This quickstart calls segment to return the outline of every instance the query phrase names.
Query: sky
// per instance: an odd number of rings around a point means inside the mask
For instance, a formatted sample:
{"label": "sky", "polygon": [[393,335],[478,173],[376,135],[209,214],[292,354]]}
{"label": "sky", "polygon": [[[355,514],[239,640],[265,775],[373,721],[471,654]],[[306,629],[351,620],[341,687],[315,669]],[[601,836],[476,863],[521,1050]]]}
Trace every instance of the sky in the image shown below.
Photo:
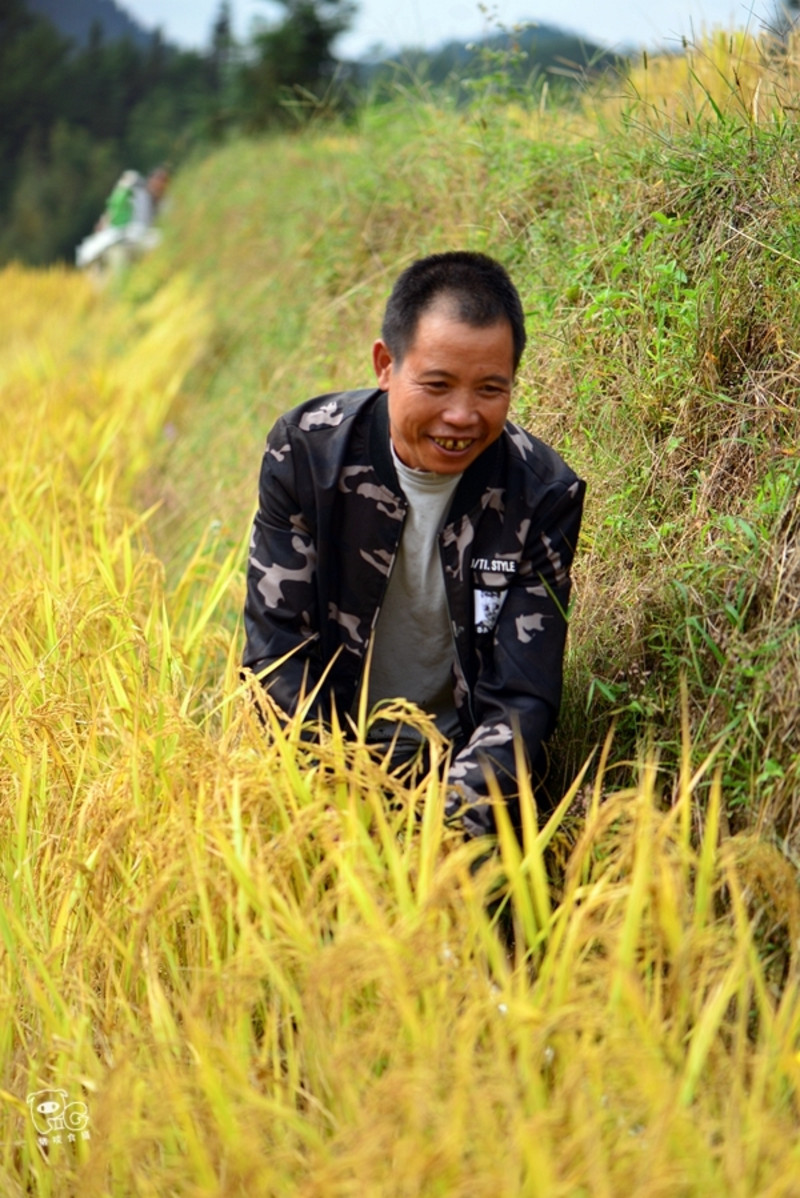
{"label": "sky", "polygon": [[[634,0],[629,4],[614,0],[483,0],[479,7],[478,0],[357,0],[358,12],[350,31],[340,37],[334,49],[339,57],[356,59],[367,55],[377,44],[391,51],[414,45],[429,48],[447,40],[469,40],[484,33],[496,31],[498,24],[508,27],[520,22],[554,25],[612,49],[664,46],[675,49],[684,35],[690,38],[710,28],[759,28],[775,12],[775,0],[655,0]],[[211,26],[220,6],[219,0],[116,0],[147,29],[160,25],[167,39],[186,48],[207,47]],[[269,0],[231,0],[235,34],[242,39],[248,34],[254,17],[272,22],[279,18],[281,9]]]}

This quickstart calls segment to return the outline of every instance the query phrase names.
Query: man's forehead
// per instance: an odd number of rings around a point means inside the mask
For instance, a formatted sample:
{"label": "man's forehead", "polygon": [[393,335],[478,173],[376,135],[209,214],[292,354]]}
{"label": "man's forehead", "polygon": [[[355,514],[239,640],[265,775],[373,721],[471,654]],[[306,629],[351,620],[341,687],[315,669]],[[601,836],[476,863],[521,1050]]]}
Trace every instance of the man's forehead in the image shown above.
{"label": "man's forehead", "polygon": [[424,350],[429,346],[440,345],[448,340],[450,331],[454,341],[459,339],[465,329],[473,333],[485,333],[489,331],[503,330],[508,333],[509,346],[513,348],[513,332],[510,320],[502,316],[488,323],[478,323],[465,317],[458,302],[458,297],[448,293],[440,293],[433,302],[420,312],[409,349],[417,351]]}

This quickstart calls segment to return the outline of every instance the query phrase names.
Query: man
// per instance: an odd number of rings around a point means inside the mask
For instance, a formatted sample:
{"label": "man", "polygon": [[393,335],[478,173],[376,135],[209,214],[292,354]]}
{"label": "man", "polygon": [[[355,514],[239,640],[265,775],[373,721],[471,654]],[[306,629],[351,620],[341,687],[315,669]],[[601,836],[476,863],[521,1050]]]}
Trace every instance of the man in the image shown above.
{"label": "man", "polygon": [[158,166],[144,179],[136,170],[125,171],[114,188],[107,203],[106,210],[98,223],[99,228],[110,226],[122,229],[133,228],[146,230],[154,223],[169,183],[169,173],[166,167]]}
{"label": "man", "polygon": [[111,193],[104,212],[97,222],[94,233],[83,240],[76,249],[76,263],[79,268],[92,270],[101,275],[105,272],[118,273],[145,252],[159,244],[161,234],[153,226],[163,201],[169,182],[169,171],[164,167],[156,167],[145,180],[136,170],[124,171]]}
{"label": "man", "polygon": [[[580,525],[584,485],[552,449],[507,420],[514,378],[525,344],[524,316],[518,293],[502,266],[485,255],[456,251],[416,261],[400,276],[388,301],[380,339],[372,347],[378,389],[331,394],[309,401],[280,418],[268,437],[249,557],[244,665],[257,674],[279,708],[290,715],[321,680],[311,714],[325,717],[333,706],[344,725],[366,685],[369,704],[402,696],[429,712],[452,744],[447,814],[458,813],[468,837],[493,832],[490,777],[513,805],[517,791],[515,741],[520,743],[532,767],[555,723],[560,702],[571,563]],[[372,734],[411,753],[414,734],[377,721]]]}

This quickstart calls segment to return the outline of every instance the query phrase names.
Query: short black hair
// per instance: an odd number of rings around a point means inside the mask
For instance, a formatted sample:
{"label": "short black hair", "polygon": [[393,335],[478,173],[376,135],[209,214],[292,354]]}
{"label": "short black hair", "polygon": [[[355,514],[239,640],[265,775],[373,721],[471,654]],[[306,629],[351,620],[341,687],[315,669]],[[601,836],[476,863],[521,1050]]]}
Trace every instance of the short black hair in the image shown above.
{"label": "short black hair", "polygon": [[514,373],[518,367],[526,342],[524,314],[519,294],[505,268],[497,261],[482,253],[467,251],[452,251],[432,255],[415,261],[397,279],[387,303],[382,326],[382,338],[397,363],[401,363],[413,342],[420,317],[438,298],[446,296],[454,301],[460,321],[477,328],[485,328],[507,319],[512,329]]}

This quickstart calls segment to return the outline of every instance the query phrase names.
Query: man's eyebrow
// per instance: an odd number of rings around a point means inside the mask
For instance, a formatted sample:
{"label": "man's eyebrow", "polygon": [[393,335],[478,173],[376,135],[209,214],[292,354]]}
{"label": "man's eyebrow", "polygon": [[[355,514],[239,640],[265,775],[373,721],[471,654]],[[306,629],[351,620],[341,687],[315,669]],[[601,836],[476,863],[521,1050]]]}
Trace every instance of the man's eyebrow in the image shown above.
{"label": "man's eyebrow", "polygon": [[[445,367],[430,367],[419,372],[418,376],[421,380],[432,376],[449,379],[456,379],[456,373],[448,371]],[[513,382],[513,375],[497,374],[488,374],[480,377],[479,381],[484,382],[494,382],[509,385]]]}
{"label": "man's eyebrow", "polygon": [[480,377],[479,382],[484,383],[490,382],[506,386],[511,386],[513,382],[513,375],[497,374],[489,374]]}

